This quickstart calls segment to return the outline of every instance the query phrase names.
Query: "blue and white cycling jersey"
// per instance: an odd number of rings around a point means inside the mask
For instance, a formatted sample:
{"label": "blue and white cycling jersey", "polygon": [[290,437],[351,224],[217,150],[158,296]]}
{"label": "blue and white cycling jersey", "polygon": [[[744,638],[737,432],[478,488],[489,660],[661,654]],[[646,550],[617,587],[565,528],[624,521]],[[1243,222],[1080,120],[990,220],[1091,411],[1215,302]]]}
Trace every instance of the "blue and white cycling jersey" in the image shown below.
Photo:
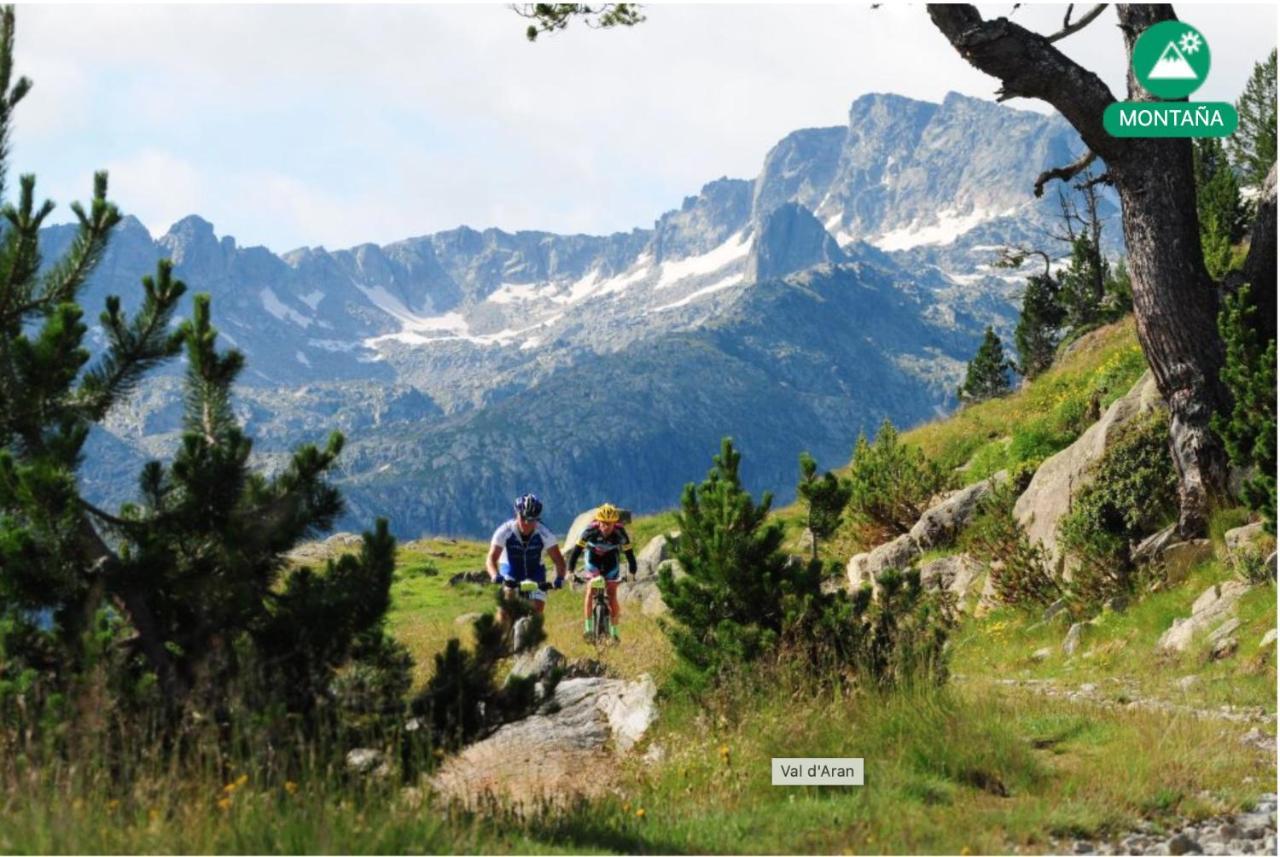
{"label": "blue and white cycling jersey", "polygon": [[546,569],[542,562],[542,552],[557,546],[556,537],[540,522],[526,539],[520,531],[516,519],[511,519],[497,528],[491,540],[491,546],[501,546],[504,550],[499,562],[500,573],[506,579],[517,582],[527,579],[535,580],[541,583],[546,581]]}

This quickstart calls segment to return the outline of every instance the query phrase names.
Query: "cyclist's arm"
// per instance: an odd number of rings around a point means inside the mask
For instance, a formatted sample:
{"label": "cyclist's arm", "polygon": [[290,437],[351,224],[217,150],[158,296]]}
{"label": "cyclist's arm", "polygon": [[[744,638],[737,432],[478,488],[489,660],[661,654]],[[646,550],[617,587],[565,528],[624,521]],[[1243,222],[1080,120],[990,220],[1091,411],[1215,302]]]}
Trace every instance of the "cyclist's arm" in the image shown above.
{"label": "cyclist's arm", "polygon": [[634,551],[631,547],[628,546],[625,551],[625,557],[627,561],[629,574],[634,577],[637,572],[637,562]]}
{"label": "cyclist's arm", "polygon": [[499,574],[497,563],[503,552],[503,546],[499,544],[491,545],[489,553],[486,559],[486,569],[491,581],[497,581]]}
{"label": "cyclist's arm", "polygon": [[583,551],[583,544],[580,542],[574,545],[569,554],[568,559],[568,570],[571,574],[574,571]]}
{"label": "cyclist's arm", "polygon": [[564,578],[566,575],[566,569],[565,560],[558,545],[553,545],[546,550],[555,565],[557,578]]}

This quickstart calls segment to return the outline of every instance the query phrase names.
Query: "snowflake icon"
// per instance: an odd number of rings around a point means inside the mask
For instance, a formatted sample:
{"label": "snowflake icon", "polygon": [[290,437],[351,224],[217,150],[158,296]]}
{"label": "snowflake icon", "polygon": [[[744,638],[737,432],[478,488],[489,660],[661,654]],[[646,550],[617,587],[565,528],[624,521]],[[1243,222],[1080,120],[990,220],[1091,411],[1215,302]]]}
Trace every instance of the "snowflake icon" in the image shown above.
{"label": "snowflake icon", "polygon": [[1197,32],[1191,31],[1187,31],[1182,34],[1179,45],[1182,51],[1187,54],[1192,54],[1198,52],[1202,45],[1202,38]]}

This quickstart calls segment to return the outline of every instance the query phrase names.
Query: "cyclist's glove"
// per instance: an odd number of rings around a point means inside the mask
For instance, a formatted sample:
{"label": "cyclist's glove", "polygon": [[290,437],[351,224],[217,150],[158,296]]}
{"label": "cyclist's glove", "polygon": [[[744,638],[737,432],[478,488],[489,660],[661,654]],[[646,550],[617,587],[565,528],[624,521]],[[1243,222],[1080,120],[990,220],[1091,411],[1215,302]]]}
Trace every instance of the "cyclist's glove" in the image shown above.
{"label": "cyclist's glove", "polygon": [[554,588],[558,590],[562,588],[564,584],[564,577],[556,577],[554,581]]}

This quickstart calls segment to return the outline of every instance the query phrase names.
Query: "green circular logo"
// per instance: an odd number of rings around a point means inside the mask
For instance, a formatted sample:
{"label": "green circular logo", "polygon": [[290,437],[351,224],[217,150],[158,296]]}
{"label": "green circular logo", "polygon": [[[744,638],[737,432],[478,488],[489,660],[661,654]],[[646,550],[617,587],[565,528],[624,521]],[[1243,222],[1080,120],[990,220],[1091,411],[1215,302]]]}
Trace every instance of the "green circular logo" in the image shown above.
{"label": "green circular logo", "polygon": [[1151,94],[1162,99],[1176,99],[1188,96],[1205,81],[1210,67],[1210,52],[1207,42],[1197,29],[1181,21],[1164,21],[1151,26],[1140,35],[1133,49],[1132,66],[1139,83]]}

